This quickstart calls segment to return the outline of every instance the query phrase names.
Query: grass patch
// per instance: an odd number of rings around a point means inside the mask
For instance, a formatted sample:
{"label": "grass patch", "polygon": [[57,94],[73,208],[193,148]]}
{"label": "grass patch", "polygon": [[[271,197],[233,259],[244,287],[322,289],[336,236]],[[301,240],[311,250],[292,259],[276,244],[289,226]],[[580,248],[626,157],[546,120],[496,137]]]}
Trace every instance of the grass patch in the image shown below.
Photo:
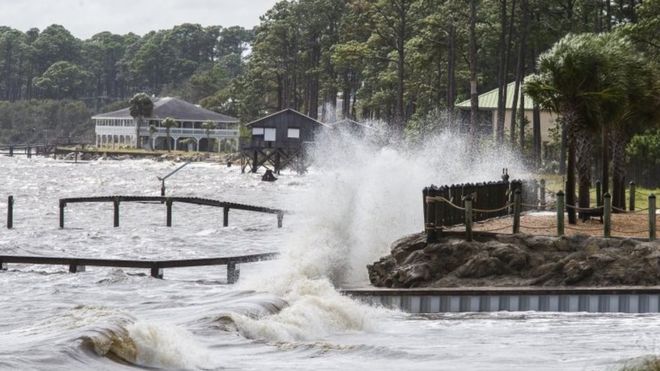
{"label": "grass patch", "polygon": [[[660,188],[650,189],[637,186],[635,194],[635,205],[636,209],[644,209],[648,207],[648,196],[651,194],[655,194],[657,199],[660,195]],[[564,189],[564,180],[563,176],[555,174],[540,174],[539,179],[546,179],[546,192],[554,194]],[[594,187],[590,188],[591,202],[594,206],[596,203],[596,188]],[[629,187],[626,190],[626,208],[629,204]],[[656,200],[656,205],[659,203]]]}

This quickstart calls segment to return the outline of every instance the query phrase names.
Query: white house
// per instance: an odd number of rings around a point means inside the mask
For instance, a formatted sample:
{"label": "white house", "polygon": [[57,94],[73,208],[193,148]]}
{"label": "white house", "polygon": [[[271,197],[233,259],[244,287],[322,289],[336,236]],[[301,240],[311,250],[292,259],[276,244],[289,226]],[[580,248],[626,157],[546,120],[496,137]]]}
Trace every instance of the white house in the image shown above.
{"label": "white house", "polygon": [[[139,147],[150,148],[149,140],[155,149],[167,149],[167,139],[166,128],[162,126],[162,122],[165,118],[170,117],[176,120],[178,125],[170,129],[170,135],[173,149],[188,150],[188,149],[205,150],[216,147],[219,151],[223,146],[238,149],[239,127],[239,119],[208,110],[177,98],[165,97],[153,99],[154,107],[151,117],[145,118],[140,129]],[[91,118],[95,124],[96,142],[97,147],[103,147],[132,146],[135,142],[137,120],[132,117],[128,107],[120,110],[96,115]],[[212,122],[215,128],[208,130],[201,125],[206,122]],[[154,126],[156,130],[152,135],[149,127]]]}

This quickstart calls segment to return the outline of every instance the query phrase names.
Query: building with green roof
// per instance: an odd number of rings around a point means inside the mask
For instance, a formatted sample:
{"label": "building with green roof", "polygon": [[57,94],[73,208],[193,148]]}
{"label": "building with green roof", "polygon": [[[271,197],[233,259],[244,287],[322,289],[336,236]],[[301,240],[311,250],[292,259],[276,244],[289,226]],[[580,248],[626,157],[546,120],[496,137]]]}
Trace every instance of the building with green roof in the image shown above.
{"label": "building with green roof", "polygon": [[[498,89],[496,88],[478,96],[478,107],[480,111],[491,111],[492,130],[492,134],[496,135],[497,115]],[[550,141],[549,129],[554,128],[557,116],[551,112],[542,110],[540,115],[541,127],[541,132],[542,142],[546,142]],[[513,98],[515,89],[515,82],[511,82],[507,86],[506,108],[505,115],[505,136],[508,135],[510,125],[513,102]],[[534,102],[532,98],[525,94],[524,101],[525,116],[530,124],[526,128],[526,133],[532,133],[532,129],[531,125],[533,117],[533,108]],[[462,110],[470,110],[470,99],[457,104],[455,107]],[[520,105],[520,99],[517,104]]]}

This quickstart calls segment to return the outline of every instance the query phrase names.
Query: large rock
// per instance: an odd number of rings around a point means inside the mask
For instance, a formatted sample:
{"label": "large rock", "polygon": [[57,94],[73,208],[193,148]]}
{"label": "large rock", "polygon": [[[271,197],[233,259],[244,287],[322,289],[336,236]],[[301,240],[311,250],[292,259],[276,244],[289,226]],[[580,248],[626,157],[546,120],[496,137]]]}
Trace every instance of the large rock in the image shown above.
{"label": "large rock", "polygon": [[404,237],[394,242],[391,248],[391,254],[368,266],[369,277],[372,285],[384,287],[431,287],[454,286],[525,286],[529,285],[568,286],[660,285],[660,241],[644,242],[632,239],[599,238],[581,235],[566,237],[545,237],[520,234],[485,237],[469,242],[459,238],[448,237],[434,243],[427,243],[424,233]]}

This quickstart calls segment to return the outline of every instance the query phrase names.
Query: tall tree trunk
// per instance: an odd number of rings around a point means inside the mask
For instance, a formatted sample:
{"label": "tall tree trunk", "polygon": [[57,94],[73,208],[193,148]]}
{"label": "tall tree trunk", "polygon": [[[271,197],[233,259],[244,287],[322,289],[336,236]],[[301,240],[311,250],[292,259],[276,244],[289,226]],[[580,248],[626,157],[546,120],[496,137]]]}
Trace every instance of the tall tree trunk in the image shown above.
{"label": "tall tree trunk", "polygon": [[506,99],[505,90],[508,82],[506,77],[507,65],[505,64],[506,54],[506,47],[507,17],[507,0],[500,0],[500,27],[501,27],[498,45],[498,58],[499,60],[497,74],[498,86],[497,118],[495,131],[497,143],[503,143],[504,131],[504,120]]}
{"label": "tall tree trunk", "polygon": [[[602,164],[601,184],[602,186],[602,195],[609,192],[609,168],[610,164],[609,155],[610,148],[609,144],[610,140],[609,136],[609,127],[604,126],[602,130],[601,142],[602,148],[601,156]],[[601,200],[597,200],[598,202],[603,201]]]}
{"label": "tall tree trunk", "polygon": [[567,171],[567,157],[568,137],[567,132],[566,125],[561,125],[561,134],[559,166],[559,172],[561,175],[565,175]]}
{"label": "tall tree trunk", "polygon": [[143,119],[142,116],[138,116],[137,118],[136,129],[136,137],[135,148],[140,148],[141,141],[140,140],[140,131],[142,124]]}
{"label": "tall tree trunk", "polygon": [[470,115],[470,138],[473,144],[476,140],[478,120],[478,102],[477,79],[477,56],[476,33],[477,1],[479,0],[470,0],[469,35],[469,58],[470,80],[470,100],[471,104]]}
{"label": "tall tree trunk", "polygon": [[579,207],[584,208],[589,208],[590,204],[591,169],[593,161],[593,148],[592,133],[581,125],[576,125],[574,132],[574,140],[576,147],[577,162],[576,162],[579,179]]}
{"label": "tall tree trunk", "polygon": [[345,119],[350,117],[351,89],[348,76],[346,72],[344,75],[344,84],[342,90],[342,117]]}
{"label": "tall tree trunk", "polygon": [[627,140],[626,136],[618,130],[612,130],[610,138],[611,138],[612,162],[612,187],[613,191],[612,198],[613,206],[623,209],[625,208],[625,147]]}
{"label": "tall tree trunk", "polygon": [[542,166],[541,135],[541,129],[540,108],[537,103],[533,105],[533,121],[532,119],[533,126],[533,134],[534,162],[537,169]]}
{"label": "tall tree trunk", "polygon": [[526,123],[525,104],[525,97],[523,93],[521,91],[520,98],[520,129],[519,131],[520,135],[519,140],[520,138],[520,152],[524,154],[525,144],[525,127]]}
{"label": "tall tree trunk", "polygon": [[[562,110],[562,125],[565,129],[567,139],[568,153],[567,160],[565,193],[566,197],[566,204],[576,206],[576,139],[575,141],[577,122],[577,110],[573,107],[568,107]],[[576,212],[575,208],[567,207],[569,224],[577,224]]]}
{"label": "tall tree trunk", "polygon": [[404,40],[399,40],[400,44],[397,51],[398,58],[397,61],[397,75],[398,79],[397,90],[397,97],[395,109],[395,124],[400,133],[403,133],[404,125],[405,121],[404,104],[404,97],[405,75],[404,69],[405,67],[405,59]]}
{"label": "tall tree trunk", "polygon": [[521,24],[519,32],[519,46],[517,60],[515,85],[514,90],[510,127],[511,143],[513,149],[515,147],[516,137],[515,133],[516,129],[516,112],[519,94],[521,94],[520,88],[524,78],[525,68],[526,42],[527,30],[527,19],[528,15],[527,6],[527,0],[521,0]]}
{"label": "tall tree trunk", "polygon": [[456,97],[456,74],[455,70],[456,50],[456,31],[453,23],[450,23],[447,38],[448,47],[447,54],[447,84],[446,103],[449,114],[450,125],[453,125],[454,117],[454,108]]}

